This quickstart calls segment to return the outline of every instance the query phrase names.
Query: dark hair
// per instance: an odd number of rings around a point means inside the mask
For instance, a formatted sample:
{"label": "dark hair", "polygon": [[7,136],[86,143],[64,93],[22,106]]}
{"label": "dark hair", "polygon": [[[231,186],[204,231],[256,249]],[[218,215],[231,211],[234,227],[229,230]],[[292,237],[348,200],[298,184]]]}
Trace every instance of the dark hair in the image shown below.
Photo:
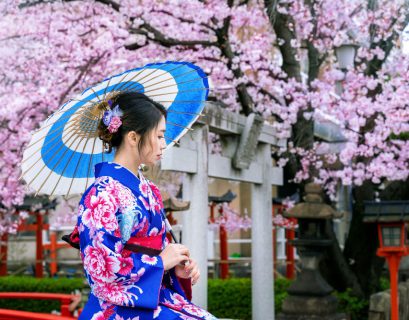
{"label": "dark hair", "polygon": [[163,105],[152,100],[142,93],[134,92],[123,92],[110,99],[112,102],[112,108],[118,105],[123,114],[121,117],[122,124],[119,128],[117,132],[113,133],[109,132],[107,127],[101,119],[98,126],[98,132],[99,138],[103,141],[108,153],[112,152],[112,148],[117,148],[121,145],[124,135],[133,130],[141,136],[138,146],[139,151],[145,144],[148,133],[158,125],[162,116],[167,117],[167,112]]}

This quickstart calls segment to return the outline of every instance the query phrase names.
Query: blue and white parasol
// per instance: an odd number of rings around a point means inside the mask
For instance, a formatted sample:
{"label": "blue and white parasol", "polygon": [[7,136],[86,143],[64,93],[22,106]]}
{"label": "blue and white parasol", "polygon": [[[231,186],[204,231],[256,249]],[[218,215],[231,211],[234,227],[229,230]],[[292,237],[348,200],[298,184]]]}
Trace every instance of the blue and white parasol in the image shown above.
{"label": "blue and white parasol", "polygon": [[204,107],[209,91],[207,76],[200,68],[191,63],[167,61],[163,63],[153,63],[140,68],[133,69],[109,78],[98,84],[87,89],[80,95],[64,104],[57,111],[44,121],[38,130],[34,133],[30,142],[23,155],[22,166],[22,176],[28,185],[38,193],[42,193],[50,195],[70,195],[83,193],[93,181],[94,174],[93,169],[95,164],[105,161],[112,161],[114,157],[114,152],[107,154],[104,149],[103,142],[98,138],[97,127],[103,113],[97,107],[98,103],[105,100],[111,94],[126,91],[134,91],[143,93],[152,99],[162,104],[168,111],[166,135],[167,148],[171,146],[185,134],[200,115]]}

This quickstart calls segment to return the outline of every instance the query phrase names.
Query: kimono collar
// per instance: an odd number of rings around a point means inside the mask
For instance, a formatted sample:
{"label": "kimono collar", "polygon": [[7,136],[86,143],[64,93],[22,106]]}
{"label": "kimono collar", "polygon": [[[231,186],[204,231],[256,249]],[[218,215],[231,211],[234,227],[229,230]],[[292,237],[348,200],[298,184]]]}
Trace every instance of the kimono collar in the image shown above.
{"label": "kimono collar", "polygon": [[[95,179],[104,176],[108,176],[118,181],[125,186],[135,191],[139,192],[139,185],[141,180],[131,171],[125,167],[113,162],[103,162],[95,165]],[[142,173],[138,170],[139,176],[143,178]]]}

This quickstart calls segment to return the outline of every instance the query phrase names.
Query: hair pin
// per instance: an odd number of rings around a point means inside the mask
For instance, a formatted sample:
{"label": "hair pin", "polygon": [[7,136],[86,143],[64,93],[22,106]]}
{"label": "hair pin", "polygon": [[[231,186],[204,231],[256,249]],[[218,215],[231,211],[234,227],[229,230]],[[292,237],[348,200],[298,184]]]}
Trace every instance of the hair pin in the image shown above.
{"label": "hair pin", "polygon": [[[119,105],[116,105],[113,109],[109,108],[104,112],[103,117],[103,122],[108,128],[109,133],[113,133],[117,132],[119,128],[122,124],[121,118],[120,118],[123,114],[124,113],[120,110]],[[108,99],[108,103],[111,107],[112,105],[112,101]]]}

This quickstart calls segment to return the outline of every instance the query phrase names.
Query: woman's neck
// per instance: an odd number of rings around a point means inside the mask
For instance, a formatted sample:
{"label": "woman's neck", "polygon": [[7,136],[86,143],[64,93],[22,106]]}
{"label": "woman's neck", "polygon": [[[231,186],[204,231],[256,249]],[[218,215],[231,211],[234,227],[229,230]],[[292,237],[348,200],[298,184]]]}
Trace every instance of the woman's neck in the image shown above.
{"label": "woman's neck", "polygon": [[113,162],[118,164],[126,168],[132,172],[136,176],[139,178],[139,174],[138,169],[140,165],[140,162],[135,159],[134,159],[131,157],[127,157],[126,158],[125,153],[119,152],[117,152],[114,157],[114,158]]}

